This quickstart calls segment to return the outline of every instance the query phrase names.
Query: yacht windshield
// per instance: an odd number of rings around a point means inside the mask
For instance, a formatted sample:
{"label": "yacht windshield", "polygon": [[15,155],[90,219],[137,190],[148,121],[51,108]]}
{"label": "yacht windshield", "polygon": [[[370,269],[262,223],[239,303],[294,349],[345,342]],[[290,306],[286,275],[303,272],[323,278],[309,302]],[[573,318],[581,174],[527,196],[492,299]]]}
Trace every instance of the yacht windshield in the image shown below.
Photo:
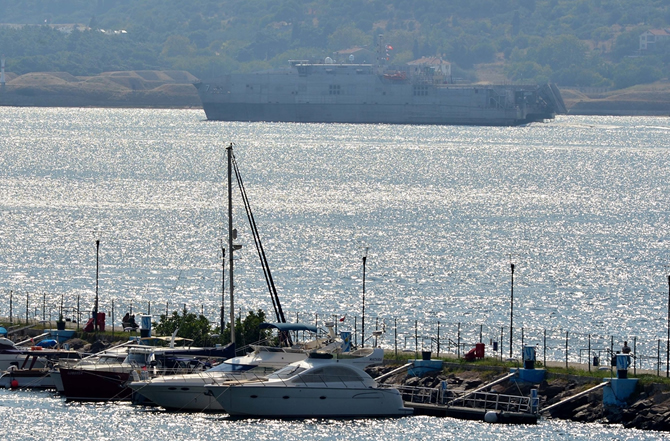
{"label": "yacht windshield", "polygon": [[278,370],[267,378],[277,378],[284,379],[289,378],[300,373],[301,372],[305,371],[305,368],[298,365],[290,365]]}
{"label": "yacht windshield", "polygon": [[253,369],[258,365],[240,364],[226,363],[222,363],[210,369],[210,372],[242,372]]}

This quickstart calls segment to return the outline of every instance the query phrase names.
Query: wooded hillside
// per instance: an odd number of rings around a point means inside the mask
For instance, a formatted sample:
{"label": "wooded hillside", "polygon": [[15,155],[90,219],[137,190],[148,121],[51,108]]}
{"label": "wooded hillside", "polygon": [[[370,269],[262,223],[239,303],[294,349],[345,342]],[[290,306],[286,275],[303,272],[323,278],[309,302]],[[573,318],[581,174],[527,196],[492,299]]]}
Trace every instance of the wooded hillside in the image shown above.
{"label": "wooded hillside", "polygon": [[475,66],[482,64],[492,65],[507,82],[555,82],[562,86],[601,87],[621,88],[656,81],[667,76],[670,59],[670,39],[658,43],[653,51],[639,52],[639,35],[648,29],[670,29],[670,3],[666,0],[454,0],[331,0],[311,1],[289,0],[191,0],[187,2],[171,0],[33,0],[0,3],[0,50],[7,58],[7,70],[16,73],[59,71],[77,75],[95,75],[102,72],[140,70],[186,70],[200,79],[230,72],[243,72],[285,65],[288,59],[322,59],[336,51],[356,46],[374,47],[374,38],[381,33],[392,48],[389,53],[393,63],[399,64],[424,56],[441,56],[452,63],[454,76],[477,81]]}

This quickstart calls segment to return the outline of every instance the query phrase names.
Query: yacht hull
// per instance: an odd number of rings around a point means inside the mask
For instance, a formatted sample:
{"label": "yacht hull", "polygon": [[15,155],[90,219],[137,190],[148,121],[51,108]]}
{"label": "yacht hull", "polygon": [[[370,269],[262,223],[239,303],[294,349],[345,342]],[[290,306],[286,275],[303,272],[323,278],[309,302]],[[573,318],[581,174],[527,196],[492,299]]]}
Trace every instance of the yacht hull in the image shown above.
{"label": "yacht hull", "polygon": [[397,390],[391,389],[316,387],[267,387],[260,386],[238,386],[224,387],[219,395],[216,388],[210,388],[225,411],[232,416],[247,417],[302,418],[323,417],[346,418],[371,417],[398,417],[412,414],[412,410],[404,407],[401,396]]}

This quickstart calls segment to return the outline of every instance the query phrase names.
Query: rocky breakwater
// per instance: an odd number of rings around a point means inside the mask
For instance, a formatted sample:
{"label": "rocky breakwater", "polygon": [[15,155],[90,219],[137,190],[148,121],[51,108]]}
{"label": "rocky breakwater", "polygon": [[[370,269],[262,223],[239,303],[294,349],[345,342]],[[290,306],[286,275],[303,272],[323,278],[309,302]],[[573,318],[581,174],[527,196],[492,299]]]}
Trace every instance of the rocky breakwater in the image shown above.
{"label": "rocky breakwater", "polygon": [[[603,389],[601,388],[552,409],[551,413],[542,413],[545,418],[566,419],[579,422],[590,422],[604,424],[619,424],[627,428],[635,428],[645,430],[670,431],[670,386],[663,384],[646,382],[640,384],[625,408],[612,407],[603,405]],[[500,378],[509,372],[509,368],[495,367],[487,367],[478,365],[470,367],[457,364],[445,363],[445,368],[440,372],[429,373],[422,377],[407,377],[406,373],[400,373],[385,379],[383,383],[433,388],[439,388],[442,381],[446,381],[450,390],[459,393],[465,393]],[[584,376],[548,373],[545,381],[538,385],[524,384],[511,380],[492,386],[488,391],[501,394],[530,396],[530,389],[537,388],[540,400],[540,410],[602,383],[603,379]],[[367,369],[371,376],[377,377],[393,370],[396,366],[387,365]]]}

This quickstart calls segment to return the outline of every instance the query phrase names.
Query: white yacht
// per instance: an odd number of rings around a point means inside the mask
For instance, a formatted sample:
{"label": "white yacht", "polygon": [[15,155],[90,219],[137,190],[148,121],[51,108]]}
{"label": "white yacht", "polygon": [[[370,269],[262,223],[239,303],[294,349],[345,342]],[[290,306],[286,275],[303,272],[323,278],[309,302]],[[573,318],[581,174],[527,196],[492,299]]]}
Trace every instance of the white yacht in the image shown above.
{"label": "white yacht", "polygon": [[232,416],[248,417],[301,418],[323,417],[334,418],[370,417],[398,417],[412,414],[414,410],[404,407],[401,395],[397,389],[380,387],[373,378],[360,368],[337,359],[321,356],[315,359],[311,355],[308,359],[294,363],[263,378],[252,380],[230,380],[224,383],[205,386],[225,411]]}
{"label": "white yacht", "polygon": [[[206,385],[217,384],[230,379],[256,379],[267,375],[292,363],[306,359],[309,352],[317,351],[324,354],[335,354],[342,362],[363,367],[370,365],[381,363],[383,359],[383,350],[379,348],[365,348],[350,352],[342,352],[342,340],[336,337],[331,324],[327,322],[328,334],[327,338],[317,338],[309,342],[288,348],[284,347],[252,346],[253,352],[241,357],[234,357],[204,372],[186,375],[161,376],[145,381],[134,381],[129,385],[135,392],[155,404],[171,410],[190,411],[205,411],[220,412],[224,410],[205,387]],[[285,332],[292,331],[307,331],[315,334],[318,328],[308,325],[283,323],[271,325]]]}

